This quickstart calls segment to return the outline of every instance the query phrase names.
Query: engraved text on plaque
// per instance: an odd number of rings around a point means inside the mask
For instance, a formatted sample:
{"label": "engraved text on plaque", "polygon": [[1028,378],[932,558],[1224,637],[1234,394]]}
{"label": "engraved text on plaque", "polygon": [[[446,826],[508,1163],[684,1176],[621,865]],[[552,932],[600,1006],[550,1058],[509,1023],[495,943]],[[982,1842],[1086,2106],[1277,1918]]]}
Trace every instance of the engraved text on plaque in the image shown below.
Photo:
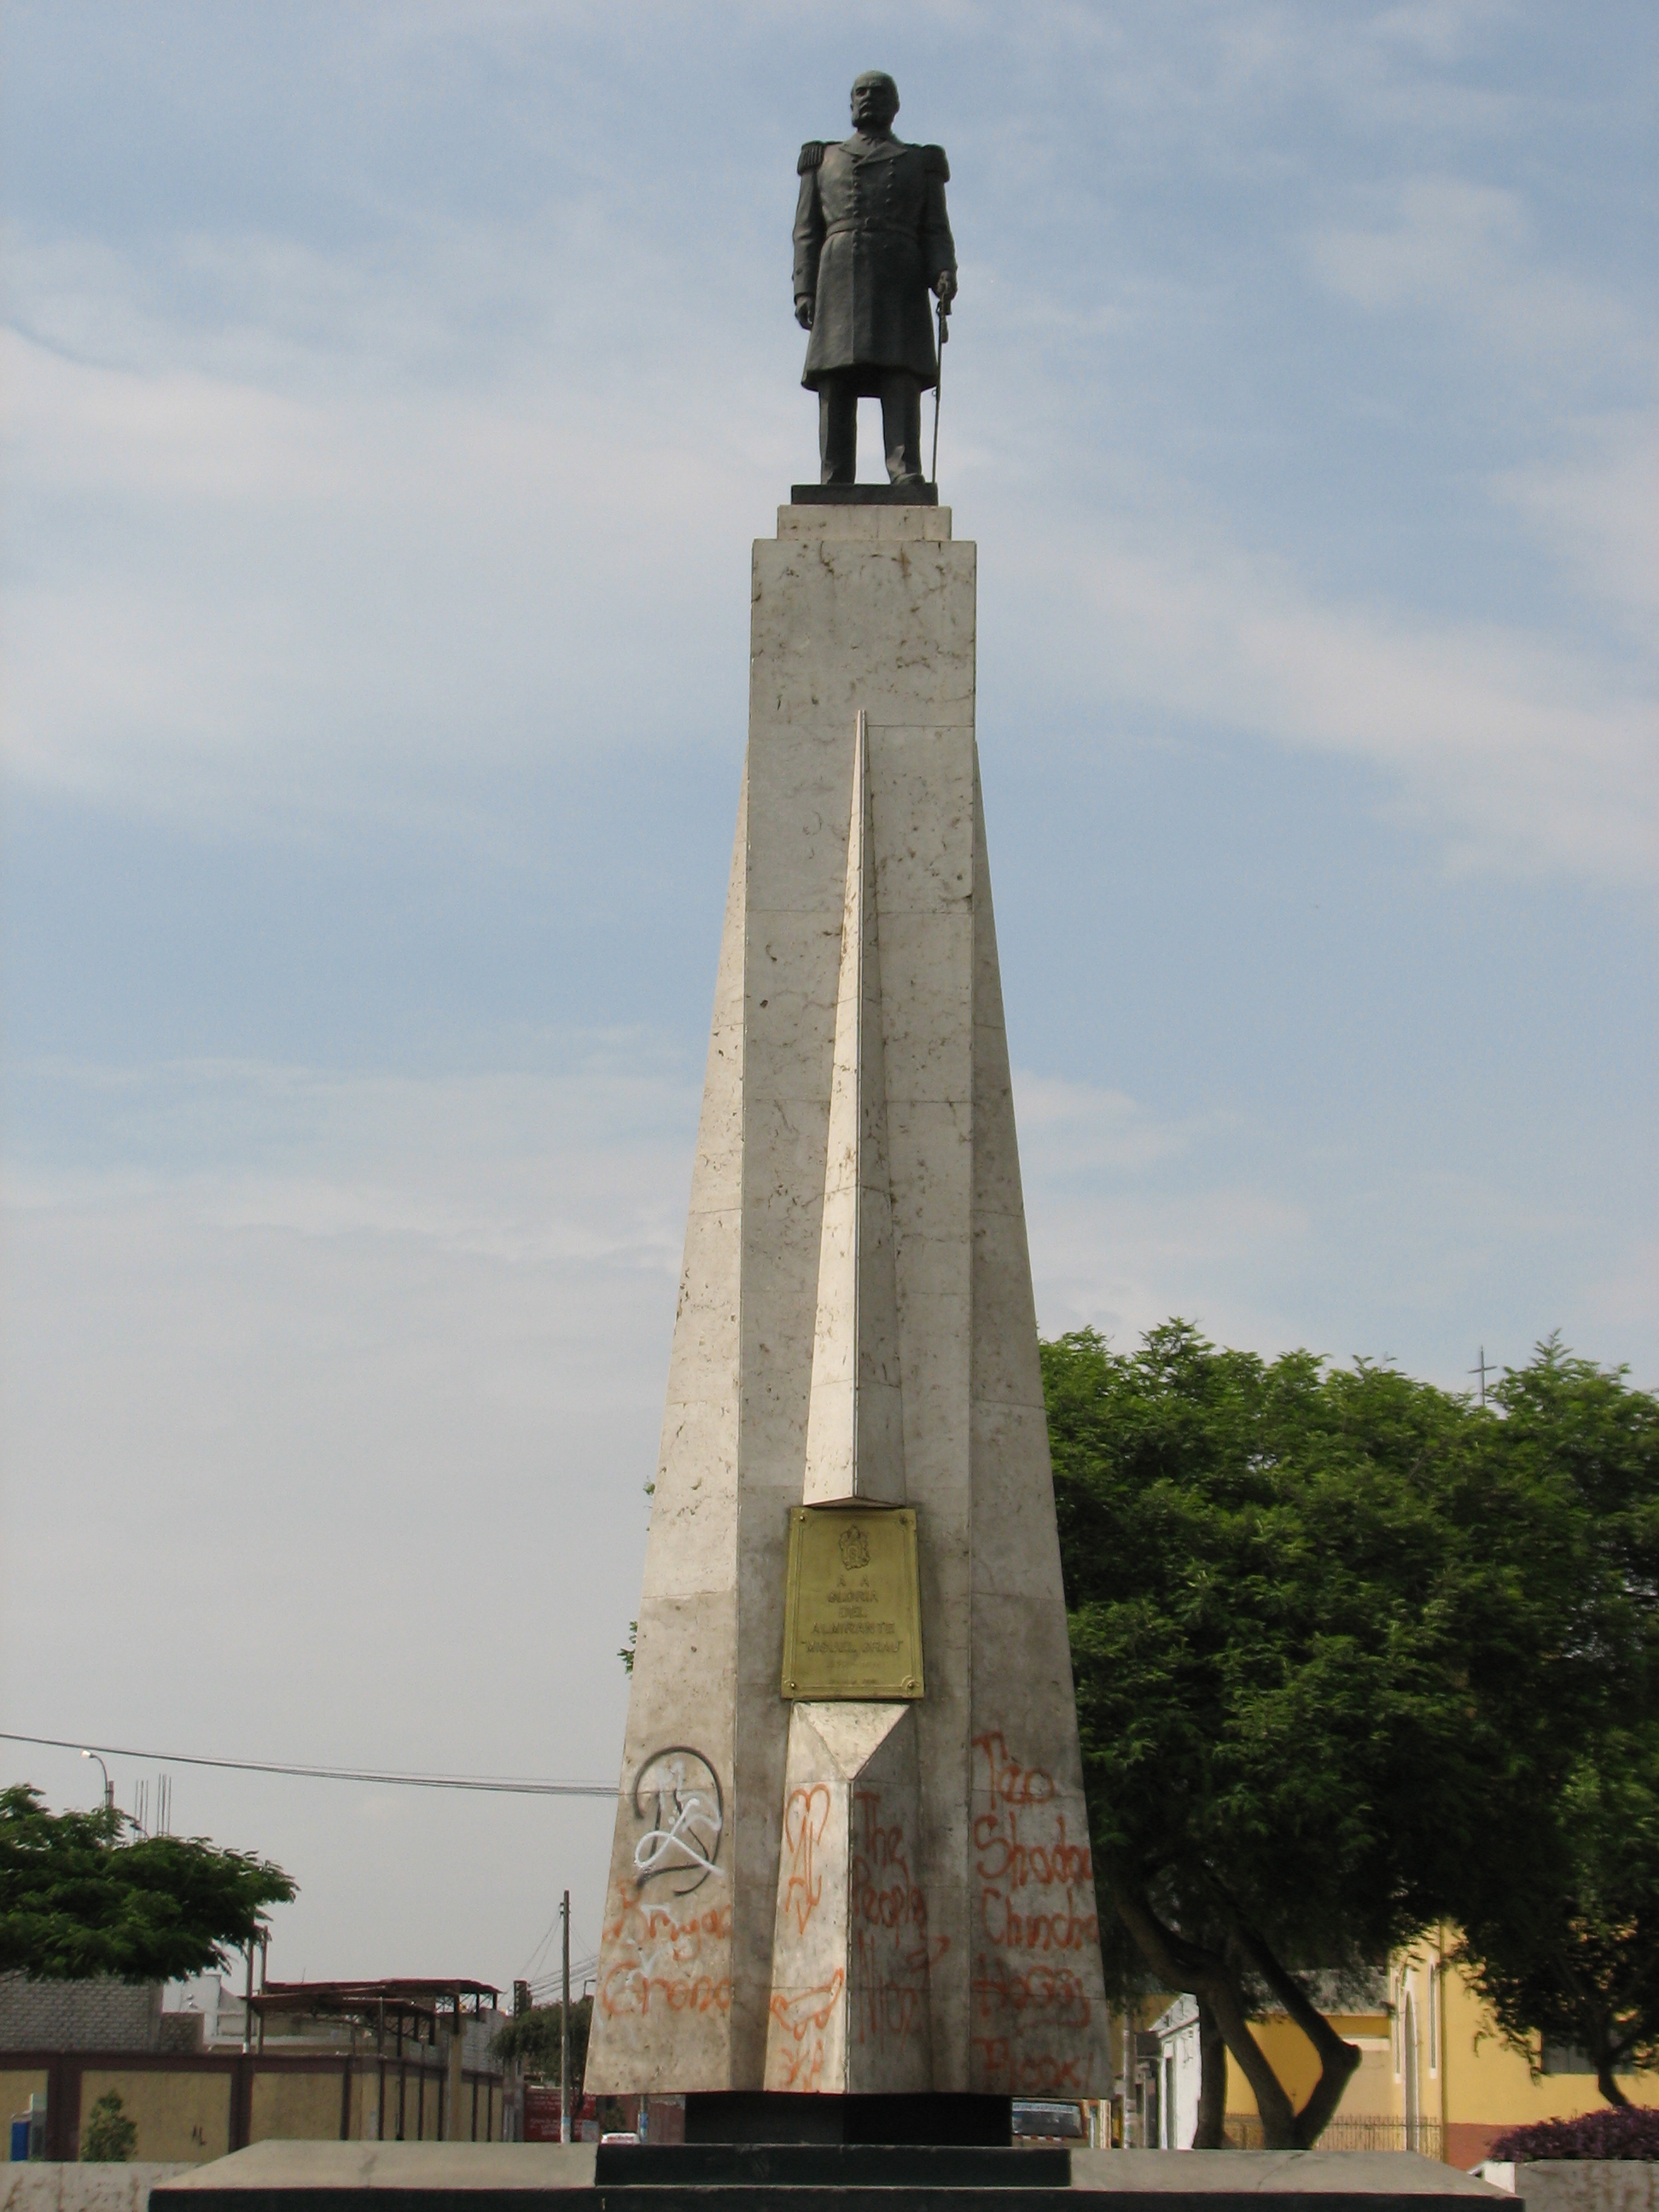
{"label": "engraved text on plaque", "polygon": [[910,1509],[837,1505],[791,1509],[782,1689],[787,1699],[903,1700],[923,1696],[915,1512]]}

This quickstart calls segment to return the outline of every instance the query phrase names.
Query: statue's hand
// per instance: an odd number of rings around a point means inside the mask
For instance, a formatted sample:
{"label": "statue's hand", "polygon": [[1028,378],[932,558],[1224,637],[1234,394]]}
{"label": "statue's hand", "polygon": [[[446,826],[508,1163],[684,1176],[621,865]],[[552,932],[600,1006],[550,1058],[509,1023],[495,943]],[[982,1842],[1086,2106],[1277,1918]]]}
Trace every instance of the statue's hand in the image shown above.
{"label": "statue's hand", "polygon": [[933,289],[947,313],[957,292],[957,281],[956,276],[949,270],[945,270],[934,280]]}
{"label": "statue's hand", "polygon": [[811,298],[804,296],[797,300],[795,306],[795,316],[799,325],[805,330],[811,331],[813,319],[813,302]]}

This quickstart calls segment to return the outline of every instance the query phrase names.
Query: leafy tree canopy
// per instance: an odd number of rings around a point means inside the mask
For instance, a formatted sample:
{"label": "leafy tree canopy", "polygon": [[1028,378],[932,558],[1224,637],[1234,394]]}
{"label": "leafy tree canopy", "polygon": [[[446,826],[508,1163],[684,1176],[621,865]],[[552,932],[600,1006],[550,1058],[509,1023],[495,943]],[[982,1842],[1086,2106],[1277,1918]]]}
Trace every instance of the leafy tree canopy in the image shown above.
{"label": "leafy tree canopy", "polygon": [[[561,2083],[562,2045],[561,2007],[556,2004],[534,2007],[504,2027],[492,2040],[492,2052],[502,2061],[521,2061],[526,2073],[556,2085]],[[591,1995],[573,2000],[570,2008],[571,2089],[573,2106],[581,2099],[592,2007]]]}
{"label": "leafy tree canopy", "polygon": [[131,2159],[137,2140],[137,2126],[125,2112],[124,2101],[117,2090],[110,2089],[94,2102],[81,2137],[81,2157],[84,2162],[125,2162]]}
{"label": "leafy tree canopy", "polygon": [[279,1867],[249,1854],[216,1849],[204,1839],[141,1836],[127,1816],[113,1809],[53,1814],[28,1784],[0,1790],[0,1972],[23,1972],[34,1979],[66,1979],[108,1975],[132,1982],[172,1979],[228,1966],[228,1953],[268,1933],[261,1908],[296,1896],[296,1886]]}
{"label": "leafy tree canopy", "polygon": [[[1379,1965],[1395,1946],[1439,1918],[1458,1920],[1483,1956],[1572,1888],[1562,1808],[1569,1772],[1607,1713],[1649,1710],[1654,1601],[1638,1569],[1658,1486],[1653,1401],[1546,1346],[1491,1413],[1382,1367],[1335,1370],[1304,1352],[1271,1362],[1216,1348],[1177,1321],[1125,1356],[1085,1331],[1042,1349],[1087,1786],[1097,1863],[1145,1971],[1199,1997],[1206,2064],[1201,2140],[1220,2141],[1220,2051],[1231,2048],[1255,2091],[1270,2145],[1316,2141],[1358,2059],[1313,2000]],[[1282,2005],[1315,2044],[1322,2078],[1297,2113],[1245,2024],[1267,2000]],[[1588,1389],[1630,1449],[1611,1467],[1602,1436],[1567,1402]],[[1131,1971],[1120,1936],[1119,1980]]]}
{"label": "leafy tree canopy", "polygon": [[1559,1719],[1559,1788],[1540,1833],[1534,1880],[1523,1892],[1501,1883],[1486,1888],[1467,1910],[1462,1959],[1505,2034],[1533,2057],[1539,2033],[1584,2051],[1609,2105],[1626,2105],[1620,2071],[1659,2066],[1659,1403],[1551,1344],[1528,1368],[1506,1376],[1497,1395],[1504,1415],[1487,1454],[1550,1500],[1551,1554],[1534,1567],[1553,1592],[1533,1672],[1520,1686]]}

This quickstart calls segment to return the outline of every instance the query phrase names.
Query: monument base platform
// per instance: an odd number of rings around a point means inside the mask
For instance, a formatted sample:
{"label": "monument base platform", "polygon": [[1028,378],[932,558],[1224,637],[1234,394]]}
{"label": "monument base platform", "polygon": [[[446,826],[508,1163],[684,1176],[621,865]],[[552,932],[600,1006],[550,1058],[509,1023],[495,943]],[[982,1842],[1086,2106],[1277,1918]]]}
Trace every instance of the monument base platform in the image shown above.
{"label": "monument base platform", "polygon": [[933,483],[902,485],[873,483],[843,484],[797,484],[791,487],[791,503],[796,505],[883,505],[935,507],[939,504],[937,486]]}
{"label": "monument base platform", "polygon": [[1069,2191],[1072,2180],[1070,2154],[1065,2148],[856,2142],[820,2143],[757,2142],[675,2145],[603,2144],[597,2148],[595,2185],[650,2190],[655,2205],[661,2189],[776,2191],[799,2206],[804,2191],[855,2197],[878,2188],[887,2198],[895,2189],[921,2191],[933,2201],[944,2192],[1014,2192],[1030,2212],[1032,2191]]}
{"label": "monument base platform", "polygon": [[777,2092],[691,2094],[686,2097],[685,2142],[688,2145],[919,2146],[940,2145],[1007,2147],[1013,2143],[1012,2098],[991,2094],[922,2093],[908,2094],[796,2094]]}
{"label": "monument base platform", "polygon": [[977,2212],[1078,2212],[1081,2193],[1109,2197],[1114,2212],[1261,2212],[1263,2197],[1295,2197],[1297,2212],[1474,2212],[1472,2197],[1522,2212],[1523,2201],[1414,2153],[1101,2152],[949,2145],[526,2145],[266,2142],[157,2185],[150,2212],[949,2212],[965,2197]]}

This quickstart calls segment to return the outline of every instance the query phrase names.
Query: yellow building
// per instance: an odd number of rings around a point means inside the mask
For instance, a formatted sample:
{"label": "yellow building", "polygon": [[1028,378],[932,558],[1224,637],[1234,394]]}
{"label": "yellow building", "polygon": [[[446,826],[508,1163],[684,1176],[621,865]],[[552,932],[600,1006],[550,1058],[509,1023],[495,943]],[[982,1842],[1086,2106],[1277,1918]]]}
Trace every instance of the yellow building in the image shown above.
{"label": "yellow building", "polygon": [[[1451,1957],[1457,1942],[1456,1930],[1444,1927],[1392,1960],[1389,1976],[1392,2075],[1396,2108],[1405,2123],[1437,2126],[1449,2163],[1469,2169],[1485,2157],[1496,2136],[1516,2126],[1604,2109],[1593,2071],[1577,2053],[1534,2046],[1530,2059],[1505,2044],[1486,2008]],[[1659,2106],[1659,2075],[1650,2073],[1621,2077],[1620,2085],[1632,2105]]]}
{"label": "yellow building", "polygon": [[[1338,2032],[1361,2049],[1361,2062],[1321,2143],[1330,2148],[1414,2148],[1467,2170],[1481,2161],[1497,2136],[1522,2124],[1574,2116],[1603,2108],[1594,2074],[1575,2053],[1535,2047],[1531,2059],[1509,2046],[1453,1957],[1457,1933],[1443,1927],[1389,1960],[1385,2004],[1378,2011],[1330,2017]],[[1252,2023],[1252,2031],[1297,2107],[1304,2102],[1320,2071],[1312,2045],[1281,2012]],[[1230,2055],[1227,2106],[1229,2136],[1241,2147],[1261,2142],[1255,2096]],[[1659,2075],[1626,2076],[1620,2082],[1632,2105],[1659,2106]]]}

